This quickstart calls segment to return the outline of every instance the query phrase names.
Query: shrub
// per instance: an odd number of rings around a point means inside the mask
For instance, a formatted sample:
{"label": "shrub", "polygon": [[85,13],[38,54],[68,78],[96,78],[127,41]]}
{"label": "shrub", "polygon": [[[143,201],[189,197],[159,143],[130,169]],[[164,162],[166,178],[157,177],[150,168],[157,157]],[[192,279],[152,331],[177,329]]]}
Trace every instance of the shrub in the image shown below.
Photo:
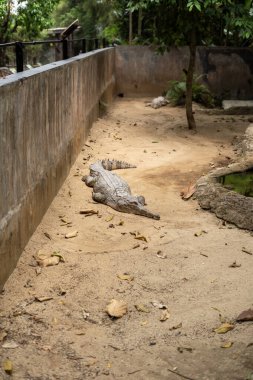
{"label": "shrub", "polygon": [[[186,79],[179,81],[174,80],[169,82],[169,89],[166,94],[166,98],[170,101],[170,103],[176,106],[185,104],[186,94]],[[215,103],[214,98],[209,90],[206,85],[198,82],[199,78],[194,78],[192,88],[192,99],[196,102],[202,104],[207,107],[214,107]]]}

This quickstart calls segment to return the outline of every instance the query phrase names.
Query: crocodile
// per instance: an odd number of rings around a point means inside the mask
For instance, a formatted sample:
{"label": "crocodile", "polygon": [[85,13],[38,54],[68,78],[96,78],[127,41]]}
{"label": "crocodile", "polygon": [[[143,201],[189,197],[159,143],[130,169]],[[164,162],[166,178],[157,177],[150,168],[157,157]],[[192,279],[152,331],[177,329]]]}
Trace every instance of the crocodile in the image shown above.
{"label": "crocodile", "polygon": [[136,196],[132,195],[128,183],[116,174],[111,172],[112,170],[117,169],[135,168],[136,166],[121,161],[105,159],[107,160],[100,160],[90,165],[90,174],[83,177],[82,179],[86,184],[88,186],[93,188],[93,192],[92,197],[94,201],[105,204],[118,211],[122,212],[135,214],[159,220],[160,216],[151,212],[145,208],[145,199],[142,195]]}
{"label": "crocodile", "polygon": [[169,102],[165,97],[161,96],[158,97],[153,99],[152,102],[147,103],[146,106],[149,106],[155,109],[157,109],[163,106],[165,106],[170,103]]}

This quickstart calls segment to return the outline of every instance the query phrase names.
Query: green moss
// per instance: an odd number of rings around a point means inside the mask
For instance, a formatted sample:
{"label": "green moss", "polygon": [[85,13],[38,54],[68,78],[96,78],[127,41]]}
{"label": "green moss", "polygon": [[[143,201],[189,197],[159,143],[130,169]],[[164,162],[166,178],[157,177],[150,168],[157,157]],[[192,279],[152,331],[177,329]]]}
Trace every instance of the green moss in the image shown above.
{"label": "green moss", "polygon": [[244,172],[231,174],[220,177],[220,182],[221,182],[223,186],[240,194],[244,195],[248,197],[253,197],[253,170],[252,170]]}

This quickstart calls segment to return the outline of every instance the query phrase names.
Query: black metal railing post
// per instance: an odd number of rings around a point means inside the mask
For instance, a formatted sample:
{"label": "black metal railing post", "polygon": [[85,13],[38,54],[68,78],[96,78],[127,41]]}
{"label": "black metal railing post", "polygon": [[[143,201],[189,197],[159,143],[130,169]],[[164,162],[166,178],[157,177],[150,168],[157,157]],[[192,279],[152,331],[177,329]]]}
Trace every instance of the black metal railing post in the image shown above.
{"label": "black metal railing post", "polygon": [[102,44],[103,48],[106,48],[106,40],[104,37],[102,40]]}
{"label": "black metal railing post", "polygon": [[82,42],[82,52],[85,53],[87,52],[87,48],[86,39],[83,39]]}
{"label": "black metal railing post", "polygon": [[95,39],[95,50],[99,49],[99,39]]}
{"label": "black metal railing post", "polygon": [[17,72],[22,72],[24,69],[24,63],[23,50],[23,46],[22,42],[16,42],[15,45],[16,63],[16,68]]}
{"label": "black metal railing post", "polygon": [[68,40],[64,39],[62,41],[62,49],[63,57],[64,61],[66,59],[68,59]]}

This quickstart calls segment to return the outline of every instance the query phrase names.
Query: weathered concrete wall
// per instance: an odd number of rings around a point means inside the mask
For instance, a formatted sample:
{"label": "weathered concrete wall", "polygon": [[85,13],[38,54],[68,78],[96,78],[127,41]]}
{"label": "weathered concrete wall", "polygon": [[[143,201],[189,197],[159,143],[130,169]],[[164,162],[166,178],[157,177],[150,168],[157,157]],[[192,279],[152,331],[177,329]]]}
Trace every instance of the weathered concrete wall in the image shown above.
{"label": "weathered concrete wall", "polygon": [[111,48],[81,55],[71,59],[44,66],[41,68],[10,76],[0,81],[0,255],[0,289],[14,268],[21,252],[31,235],[34,231],[67,175],[70,168],[80,150],[92,123],[97,117],[99,113],[99,100],[108,104],[114,95],[115,85],[115,65],[114,49]]}
{"label": "weathered concrete wall", "polygon": [[[117,89],[117,93],[123,93],[127,96],[139,95],[144,96],[150,95],[155,96],[161,95],[168,87],[168,81],[173,80],[180,80],[183,76],[183,69],[187,69],[188,65],[189,51],[187,47],[178,48],[172,47],[169,52],[159,56],[154,49],[144,46],[118,46],[116,49],[116,67]],[[212,92],[221,98],[232,99],[253,99],[253,48],[231,48],[215,47],[209,48],[203,47],[199,47],[197,52],[196,69],[197,75],[203,74],[203,80],[209,87]]]}

